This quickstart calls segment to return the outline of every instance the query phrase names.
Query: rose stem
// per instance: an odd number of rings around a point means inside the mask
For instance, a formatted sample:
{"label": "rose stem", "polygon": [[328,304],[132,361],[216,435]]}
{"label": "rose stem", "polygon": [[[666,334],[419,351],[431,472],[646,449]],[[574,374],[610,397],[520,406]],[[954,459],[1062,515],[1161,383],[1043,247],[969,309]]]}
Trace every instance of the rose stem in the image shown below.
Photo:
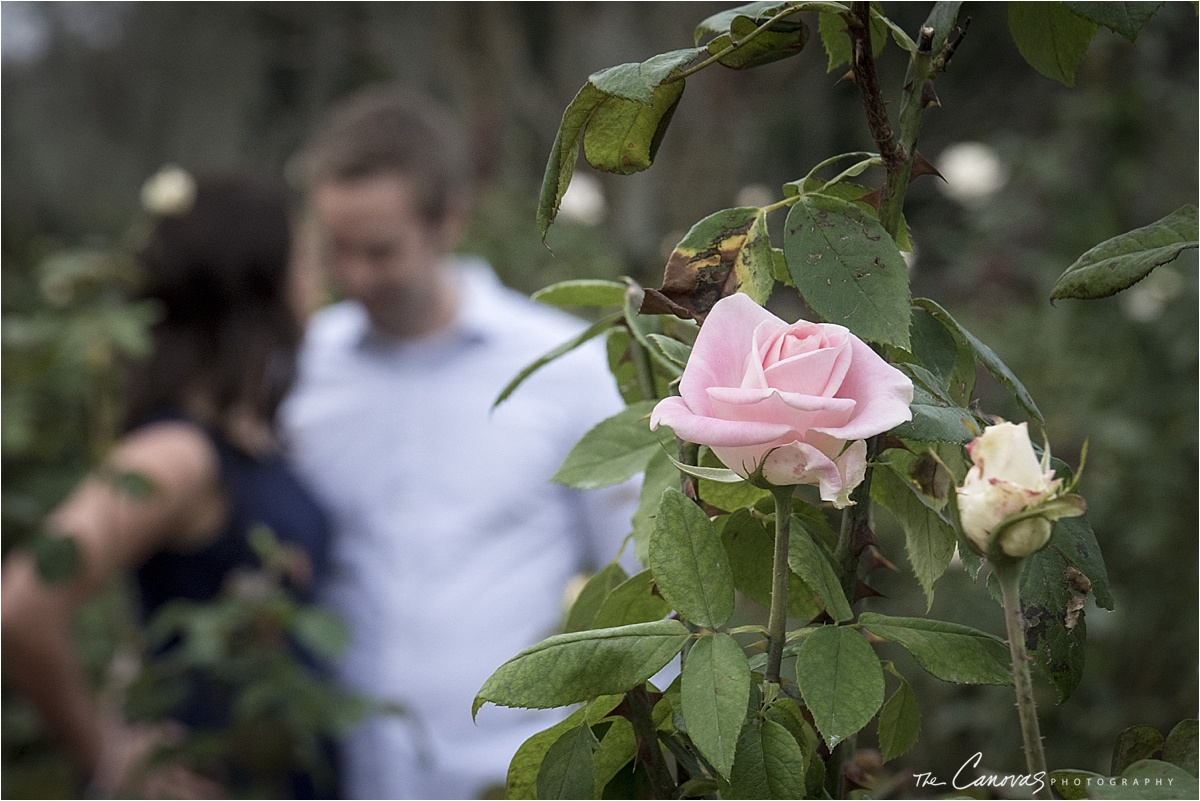
{"label": "rose stem", "polygon": [[772,579],[771,600],[768,624],[768,659],[766,681],[779,684],[783,648],[786,636],[788,577],[788,557],[791,513],[791,501],[795,488],[789,486],[772,488],[775,505],[775,517],[776,529]]}
{"label": "rose stem", "polygon": [[[1021,571],[1021,561],[1003,562],[996,560],[992,566],[1001,587],[1007,632],[1011,655],[1014,686],[1028,773],[1032,776],[1046,773],[1046,763],[1039,726],[1025,642],[1024,622],[1019,593],[1019,579]],[[1043,798],[1052,798],[1048,790],[1044,789],[1037,796]]]}

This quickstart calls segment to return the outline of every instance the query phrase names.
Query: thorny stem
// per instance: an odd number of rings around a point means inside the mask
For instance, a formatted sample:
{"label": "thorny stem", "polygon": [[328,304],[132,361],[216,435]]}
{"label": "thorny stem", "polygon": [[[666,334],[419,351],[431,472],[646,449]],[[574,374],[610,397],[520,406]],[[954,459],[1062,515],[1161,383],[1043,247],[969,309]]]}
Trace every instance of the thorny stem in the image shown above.
{"label": "thorny stem", "polygon": [[676,784],[664,759],[653,722],[651,701],[644,684],[626,692],[625,698],[631,724],[638,742],[638,758],[645,767],[652,789],[654,799],[670,799],[675,796]]}
{"label": "thorny stem", "polygon": [[779,684],[783,649],[786,637],[786,624],[788,600],[788,558],[791,512],[791,499],[795,490],[793,486],[773,488],[772,492],[775,503],[775,522],[776,528],[772,578],[771,601],[768,623],[768,661],[765,677],[768,682]]}
{"label": "thorny stem", "polygon": [[[1028,656],[1025,645],[1024,621],[1019,594],[1019,583],[1021,563],[996,560],[992,566],[1001,587],[1007,632],[1010,649],[1015,692],[1028,774],[1037,777],[1044,777],[1047,770],[1034,697]],[[1048,799],[1052,797],[1047,789],[1043,789],[1037,796]]]}

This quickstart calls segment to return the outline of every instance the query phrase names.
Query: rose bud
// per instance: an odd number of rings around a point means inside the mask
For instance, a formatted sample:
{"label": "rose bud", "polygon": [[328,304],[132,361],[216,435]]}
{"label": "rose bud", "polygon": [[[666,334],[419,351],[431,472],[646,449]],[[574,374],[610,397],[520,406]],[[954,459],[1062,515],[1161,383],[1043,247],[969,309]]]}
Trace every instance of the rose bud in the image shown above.
{"label": "rose bud", "polygon": [[1027,425],[1004,422],[989,427],[967,446],[973,465],[957,492],[960,517],[965,535],[982,555],[996,556],[995,548],[1008,557],[1021,558],[1041,550],[1050,540],[1054,520],[1083,514],[1086,508],[1082,497],[1071,494],[1049,465],[1050,453],[1047,446],[1039,463],[1029,438]]}

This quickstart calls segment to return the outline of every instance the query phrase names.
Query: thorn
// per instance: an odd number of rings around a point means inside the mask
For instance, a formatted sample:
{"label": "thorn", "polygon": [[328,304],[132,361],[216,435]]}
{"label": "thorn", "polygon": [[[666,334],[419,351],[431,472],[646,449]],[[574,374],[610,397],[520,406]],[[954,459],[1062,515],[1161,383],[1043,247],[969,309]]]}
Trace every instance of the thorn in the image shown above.
{"label": "thorn", "polygon": [[881,550],[876,546],[872,545],[867,548],[868,565],[867,570],[869,572],[877,569],[884,568],[894,572],[898,572],[897,566],[884,556]]}
{"label": "thorn", "polygon": [[850,69],[838,79],[837,84],[846,81],[855,82],[856,78],[854,70]]}
{"label": "thorn", "polygon": [[861,580],[856,583],[853,602],[857,602],[865,598],[874,597],[886,597],[881,593]]}
{"label": "thorn", "polygon": [[852,551],[855,555],[861,554],[863,550],[870,546],[877,546],[878,542],[872,529],[866,521],[860,521],[855,527],[853,532],[851,541]]}
{"label": "thorn", "polygon": [[937,169],[918,152],[916,152],[914,159],[912,171],[910,178],[914,179],[923,175],[934,175],[945,181],[945,179]]}
{"label": "thorn", "polygon": [[940,101],[936,93],[932,80],[926,80],[922,88],[920,102],[921,108],[926,109],[933,107],[941,107]]}
{"label": "thorn", "polygon": [[878,188],[858,198],[858,202],[862,202],[867,203],[874,207],[878,213],[880,209],[882,197],[882,189]]}

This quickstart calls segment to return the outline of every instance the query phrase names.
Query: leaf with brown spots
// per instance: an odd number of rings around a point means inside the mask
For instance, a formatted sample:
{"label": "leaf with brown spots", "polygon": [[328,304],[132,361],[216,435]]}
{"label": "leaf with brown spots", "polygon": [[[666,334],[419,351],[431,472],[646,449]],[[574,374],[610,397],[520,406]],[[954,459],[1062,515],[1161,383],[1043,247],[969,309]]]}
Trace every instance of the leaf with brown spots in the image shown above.
{"label": "leaf with brown spots", "polygon": [[639,312],[643,314],[669,314],[702,321],[718,300],[740,290],[762,305],[774,286],[774,266],[764,211],[757,207],[740,207],[720,211],[697,222],[675,248],[668,261],[660,289],[647,289]]}

